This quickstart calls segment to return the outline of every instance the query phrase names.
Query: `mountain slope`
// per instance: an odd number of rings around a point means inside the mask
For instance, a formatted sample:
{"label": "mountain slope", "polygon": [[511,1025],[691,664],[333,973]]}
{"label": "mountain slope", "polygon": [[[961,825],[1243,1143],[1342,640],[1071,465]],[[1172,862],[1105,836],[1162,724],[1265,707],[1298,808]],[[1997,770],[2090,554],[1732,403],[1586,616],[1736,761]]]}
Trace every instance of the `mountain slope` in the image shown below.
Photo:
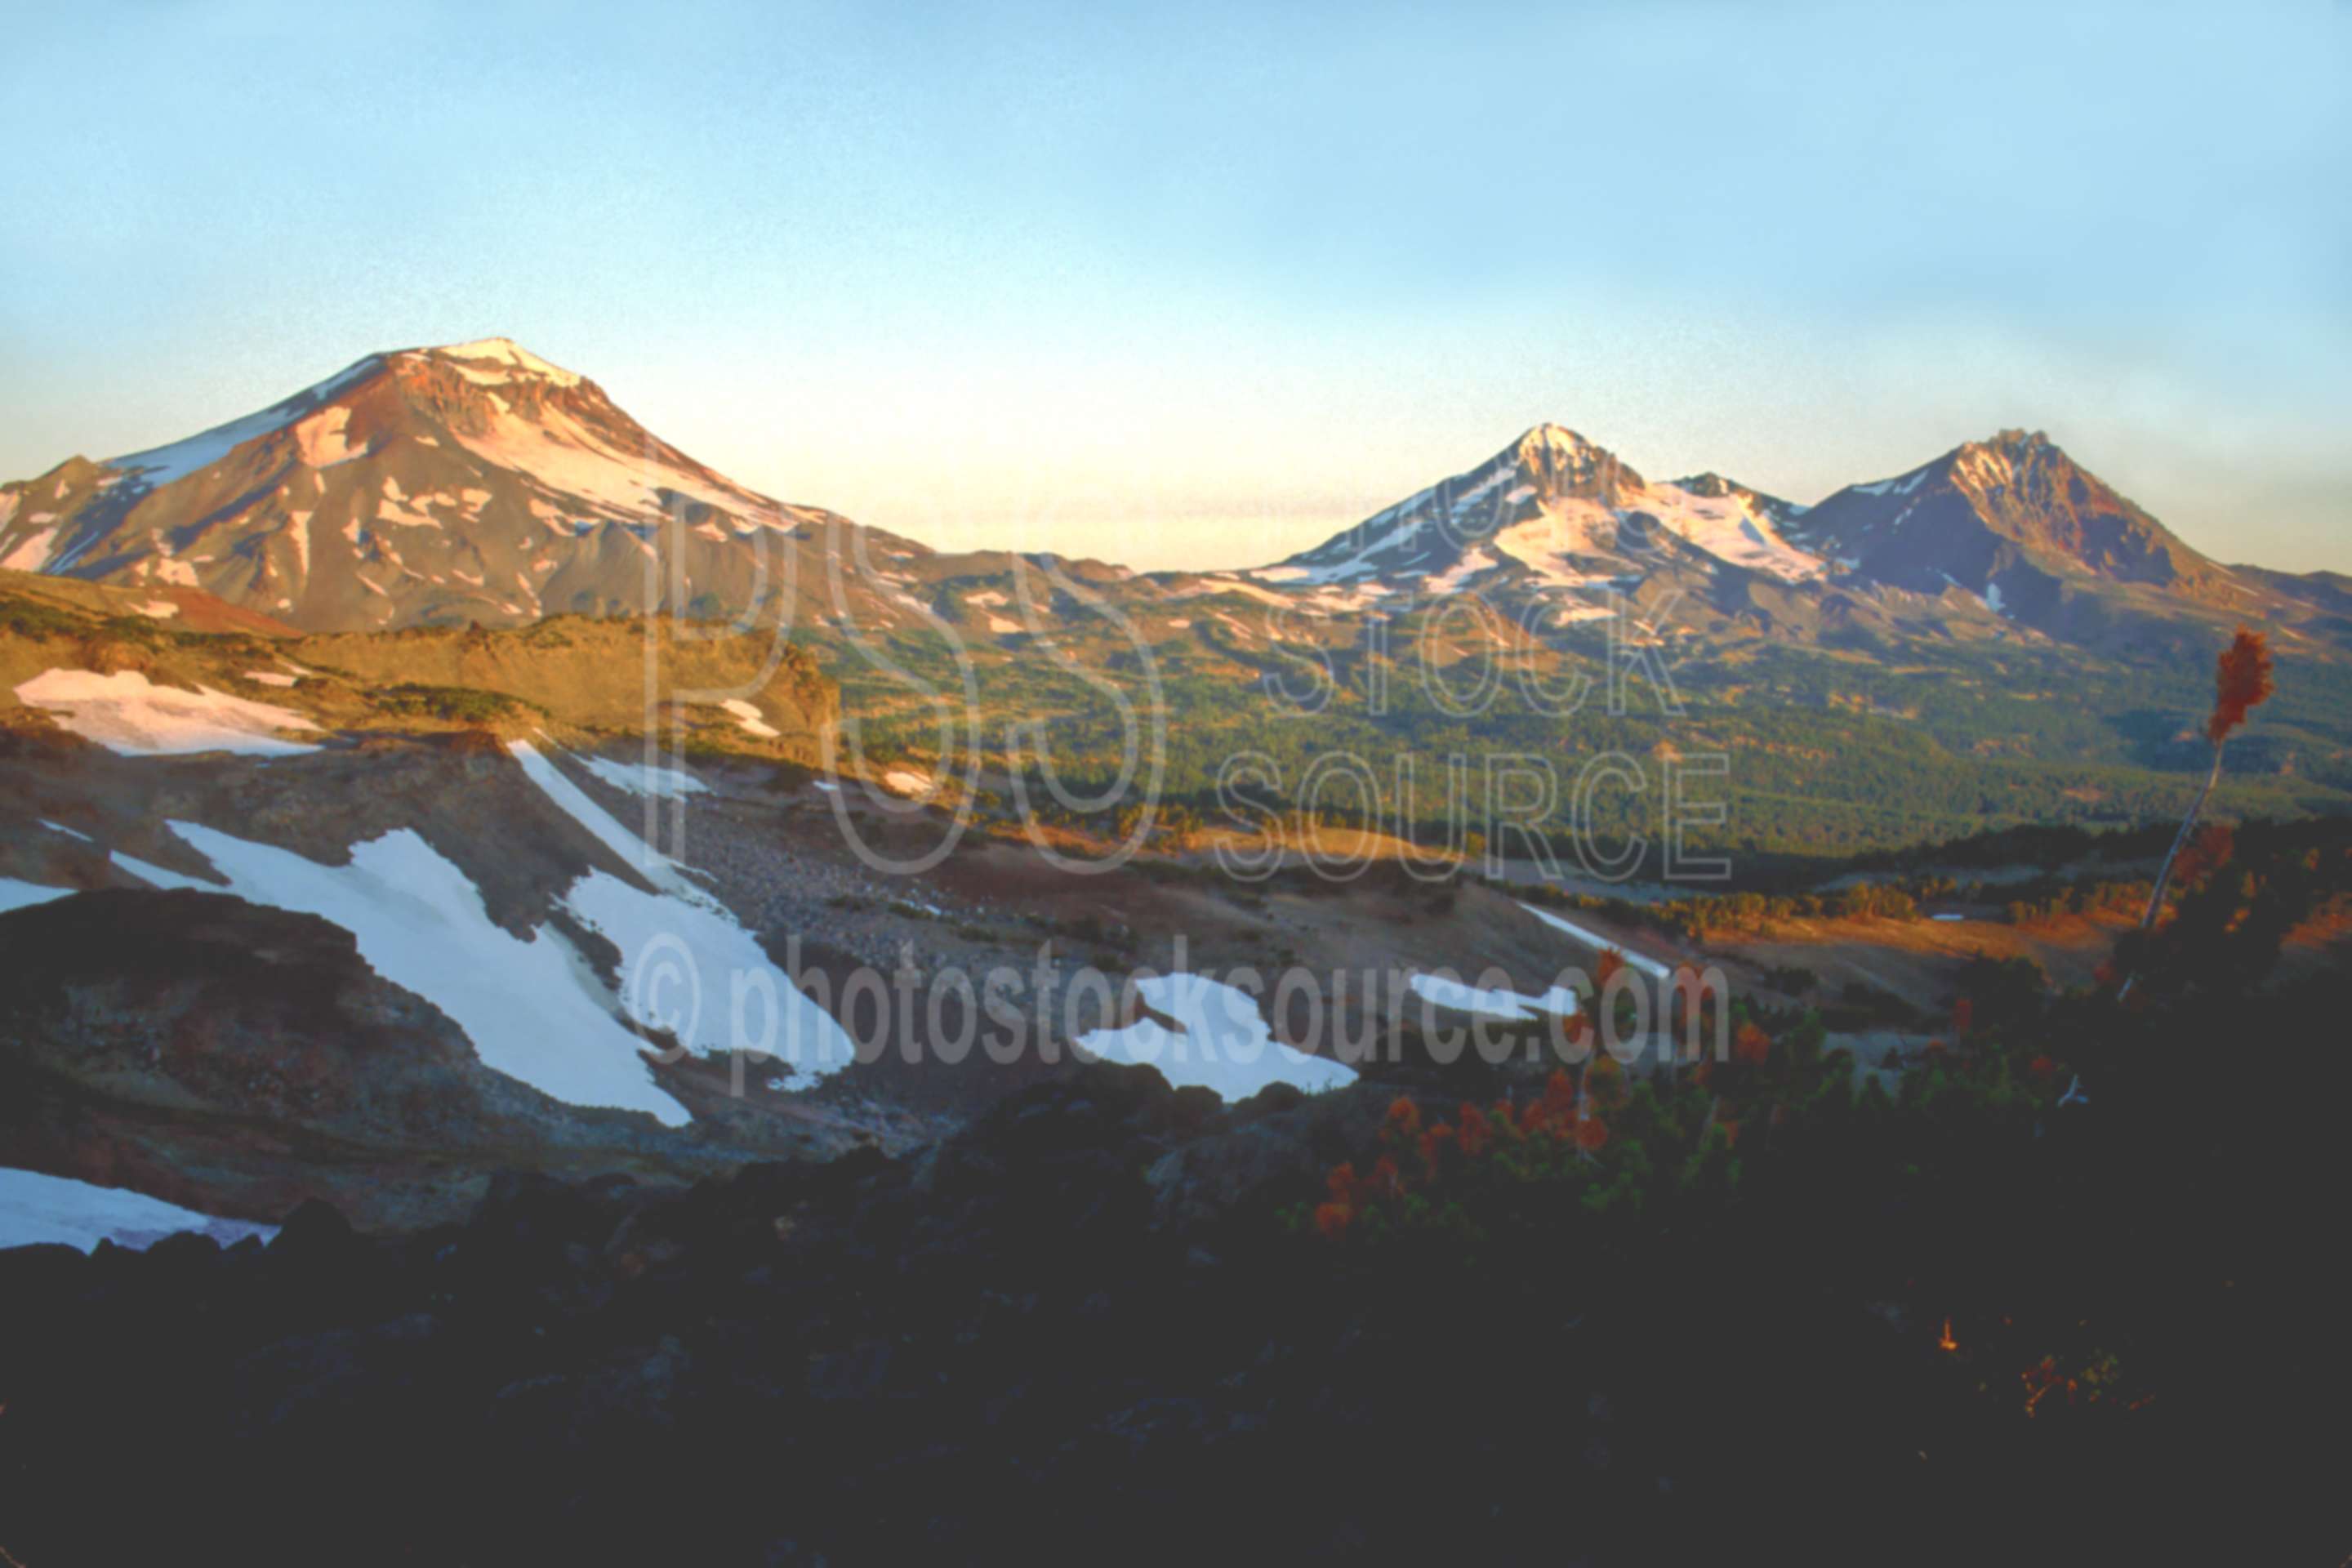
{"label": "mountain slope", "polygon": [[[891,622],[908,608],[854,577],[841,595],[803,556],[852,525],[819,509],[783,505],[714,472],[638,425],[593,383],[500,338],[446,347],[373,354],[270,407],[177,443],[96,463],[77,457],[33,480],[0,487],[0,565],[128,585],[201,588],[225,601],[315,630],[377,630],[427,624],[513,625],[564,612],[604,614],[656,606],[706,616],[770,606]],[[883,552],[905,554],[915,547],[877,535]]]}
{"label": "mountain slope", "polygon": [[2202,602],[2223,603],[2232,595],[2227,572],[2184,543],[2143,510],[2079,466],[2042,434],[2011,429],[1983,442],[1969,442],[1896,479],[1847,487],[1811,510],[1801,523],[1803,535],[1879,581],[1934,593],[1947,579],[1982,595],[2021,564],[2043,573],[2149,585]]}

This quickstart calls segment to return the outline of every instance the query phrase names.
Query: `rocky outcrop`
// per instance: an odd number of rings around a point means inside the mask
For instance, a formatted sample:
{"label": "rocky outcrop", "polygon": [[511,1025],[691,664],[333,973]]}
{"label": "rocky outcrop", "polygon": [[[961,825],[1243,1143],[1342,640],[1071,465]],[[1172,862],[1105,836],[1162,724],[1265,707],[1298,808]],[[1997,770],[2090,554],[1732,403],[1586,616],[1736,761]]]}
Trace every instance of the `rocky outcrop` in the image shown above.
{"label": "rocky outcrop", "polygon": [[352,934],[321,920],[207,893],[96,889],[0,917],[0,945],[10,960],[0,978],[0,1127],[16,1165],[146,1192],[206,1213],[274,1221],[306,1198],[323,1198],[373,1228],[431,1224],[467,1213],[501,1166],[574,1174],[615,1171],[671,1184],[752,1159],[834,1154],[856,1143],[858,1133],[818,1117],[738,1117],[725,1125],[667,1129],[642,1113],[568,1106],[485,1066],[463,1033],[425,1001],[385,981],[360,959]]}

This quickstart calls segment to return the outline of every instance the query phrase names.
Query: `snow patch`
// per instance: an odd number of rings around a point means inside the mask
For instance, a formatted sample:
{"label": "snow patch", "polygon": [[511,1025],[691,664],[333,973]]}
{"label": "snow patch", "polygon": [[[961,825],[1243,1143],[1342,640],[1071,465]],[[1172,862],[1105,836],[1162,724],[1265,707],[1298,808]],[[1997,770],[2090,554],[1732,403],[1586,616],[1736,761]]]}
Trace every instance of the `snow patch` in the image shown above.
{"label": "snow patch", "polygon": [[1538,998],[1506,989],[1473,986],[1453,978],[1416,972],[1410,976],[1411,988],[1424,999],[1453,1009],[1524,1022],[1544,1014],[1573,1016],[1579,1007],[1576,994],[1566,987],[1553,986]]}
{"label": "snow patch", "polygon": [[44,903],[69,895],[78,889],[68,887],[54,887],[34,884],[12,879],[0,878],[0,913]]}
{"label": "snow patch", "polygon": [[626,1014],[644,1026],[667,1031],[692,1050],[715,1053],[741,1048],[764,1052],[788,1067],[789,1087],[803,1088],[855,1062],[856,1044],[844,1028],[772,964],[755,937],[716,904],[646,893],[601,871],[591,871],[567,892],[563,903],[583,923],[611,940],[621,952],[620,993]]}
{"label": "snow patch", "polygon": [[58,531],[56,526],[37,529],[21,538],[5,557],[0,557],[0,568],[30,572],[41,572],[52,553],[52,546]]}
{"label": "snow patch", "polygon": [[217,462],[244,443],[275,433],[308,415],[378,368],[382,361],[372,355],[351,365],[335,376],[257,413],[209,429],[180,442],[108,460],[108,467],[135,475],[152,487],[168,484]]}
{"label": "snow patch", "polygon": [[1521,907],[1543,921],[1591,948],[1614,951],[1621,954],[1627,965],[1638,972],[1661,980],[1670,978],[1672,971],[1668,965],[1633,952],[1618,943],[1610,942],[1567,920],[1540,907],[1523,903]]}
{"label": "snow patch", "polygon": [[[577,385],[583,378],[579,374],[555,366],[505,337],[493,337],[439,348],[434,352],[450,360],[493,363],[570,387]],[[503,381],[512,378],[501,376],[494,379]]]}
{"label": "snow patch", "polygon": [[228,891],[223,886],[194,878],[156,866],[117,850],[110,853],[110,861],[120,868],[160,889],[166,890],[187,890],[215,893]]}
{"label": "snow patch", "polygon": [[18,1169],[0,1169],[0,1248],[58,1243],[90,1252],[102,1239],[131,1250],[142,1250],[167,1236],[190,1231],[205,1234],[226,1247],[253,1237],[267,1242],[277,1235],[277,1227],[211,1216],[131,1191]]}
{"label": "snow patch", "polygon": [[350,407],[335,405],[297,423],[293,428],[299,457],[305,465],[314,469],[334,466],[365,455],[366,447],[353,447],[349,437]]}
{"label": "snow patch", "polygon": [[684,900],[703,900],[708,897],[686,879],[679,865],[658,852],[605,812],[526,740],[509,741],[506,747],[528,777],[561,809],[615,855],[666,893]]}
{"label": "snow patch", "polygon": [[1089,1054],[1108,1060],[1155,1067],[1173,1087],[1207,1087],[1229,1102],[1244,1099],[1272,1083],[1287,1083],[1310,1092],[1346,1086],[1357,1078],[1356,1070],[1332,1059],[1307,1055],[1275,1039],[1255,999],[1243,990],[1202,976],[1186,973],[1147,977],[1135,982],[1136,992],[1153,1011],[1176,1021],[1182,1032],[1172,1032],[1155,1019],[1144,1018],[1119,1029],[1097,1029],[1078,1037],[1074,1043]]}
{"label": "snow patch", "polygon": [[765,722],[761,710],[748,701],[739,699],[728,699],[719,705],[735,718],[740,727],[757,738],[771,739],[780,738],[782,732]]}
{"label": "snow patch", "polygon": [[1632,510],[1651,511],[1669,530],[1713,556],[1743,568],[1794,583],[1824,574],[1823,561],[1785,542],[1768,517],[1751,506],[1746,497],[1736,493],[1718,498],[1700,495],[1671,483],[1650,487],[1647,504]]}
{"label": "snow patch", "polygon": [[631,795],[678,800],[689,795],[707,793],[708,786],[683,770],[646,763],[626,762],[591,754],[575,755],[574,760],[605,784]]}
{"label": "snow patch", "polygon": [[121,754],[139,756],[172,755],[216,751],[259,756],[279,756],[311,752],[318,747],[278,738],[278,730],[318,731],[318,725],[296,711],[200,688],[194,692],[152,685],[144,674],[131,670],[106,677],[87,670],[51,669],[16,686],[17,700],[58,714],[62,727]]}

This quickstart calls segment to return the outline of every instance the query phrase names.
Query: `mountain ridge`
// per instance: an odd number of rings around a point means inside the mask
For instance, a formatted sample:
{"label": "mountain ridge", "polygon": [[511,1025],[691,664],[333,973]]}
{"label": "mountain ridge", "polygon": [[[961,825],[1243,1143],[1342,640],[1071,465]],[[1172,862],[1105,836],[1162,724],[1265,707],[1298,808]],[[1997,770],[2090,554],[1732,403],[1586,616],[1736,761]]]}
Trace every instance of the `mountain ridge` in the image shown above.
{"label": "mountain ridge", "polygon": [[[167,444],[100,461],[76,456],[36,478],[0,487],[0,565],[136,587],[192,590],[310,631],[386,630],[421,625],[520,626],[560,613],[772,616],[824,637],[922,629],[939,616],[971,619],[950,591],[958,581],[1003,578],[1013,563],[1005,552],[940,552],[814,506],[779,501],[710,468],[634,420],[593,381],[501,336],[373,353],[266,408]],[[2220,565],[2036,431],[2012,428],[1962,444],[1890,479],[1850,484],[1807,506],[1710,471],[1659,482],[1571,426],[1535,423],[1482,463],[1433,484],[1317,545],[1261,567],[1139,574],[1108,564],[1092,576],[1140,601],[1191,593],[1201,581],[1246,583],[1319,614],[1355,613],[1385,597],[1475,593],[1516,611],[1539,601],[1551,628],[1601,617],[1610,592],[1680,593],[1717,618],[1811,637],[1859,625],[1882,635],[2037,635],[2113,647],[2171,636],[2168,621],[2242,616],[2310,627],[2324,645],[2352,646],[2343,605],[2322,579]]]}

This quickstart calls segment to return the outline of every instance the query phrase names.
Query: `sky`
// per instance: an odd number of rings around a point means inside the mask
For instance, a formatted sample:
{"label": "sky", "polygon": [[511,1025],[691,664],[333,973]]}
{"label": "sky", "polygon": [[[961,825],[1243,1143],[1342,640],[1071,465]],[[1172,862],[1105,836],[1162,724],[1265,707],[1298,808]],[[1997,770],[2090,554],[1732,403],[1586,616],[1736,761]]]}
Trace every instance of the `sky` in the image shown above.
{"label": "sky", "polygon": [[2038,427],[2209,554],[2295,570],[2352,565],[2352,5],[1324,6],[571,5],[35,5],[0,0],[9,65],[0,140],[0,478],[158,445],[268,404],[373,351],[505,335],[593,378],[653,431],[742,482],[941,545],[1050,549],[1149,567],[1236,565],[1279,558],[1557,420],[1661,479],[1710,468],[1807,503],[2007,426]]}

